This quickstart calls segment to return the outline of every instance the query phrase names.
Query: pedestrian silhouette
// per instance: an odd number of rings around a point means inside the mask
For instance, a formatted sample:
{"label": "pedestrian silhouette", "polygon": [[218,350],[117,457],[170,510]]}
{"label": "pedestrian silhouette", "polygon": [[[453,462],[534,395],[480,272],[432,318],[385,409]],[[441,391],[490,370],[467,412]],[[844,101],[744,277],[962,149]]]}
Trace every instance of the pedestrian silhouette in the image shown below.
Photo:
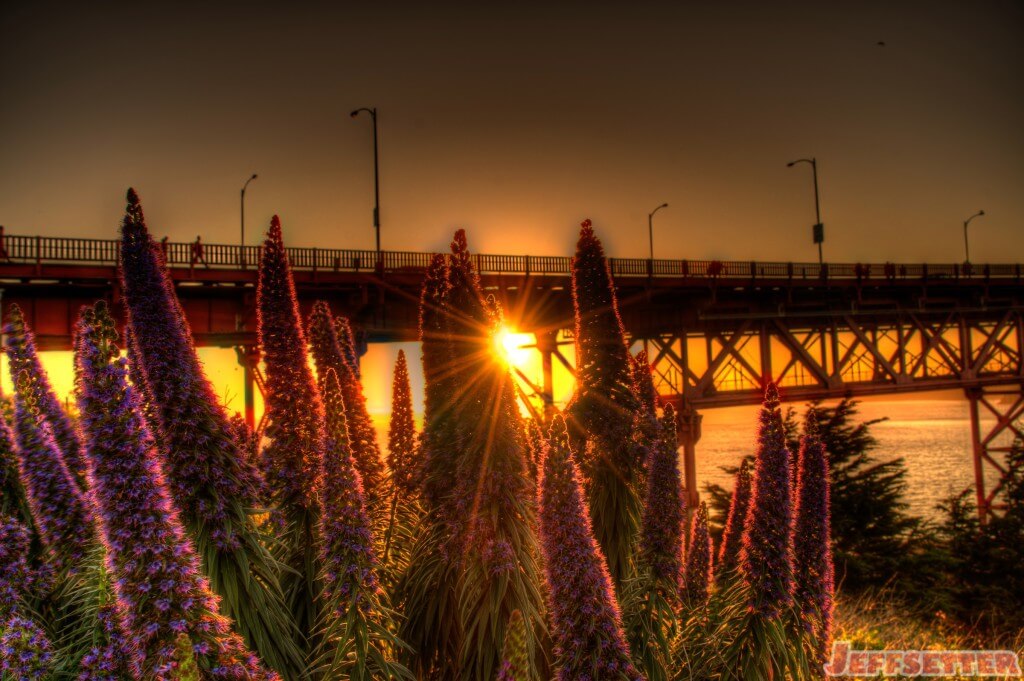
{"label": "pedestrian silhouette", "polygon": [[4,226],[0,225],[0,259],[10,262],[11,259],[7,250],[6,244],[6,240],[4,232]]}
{"label": "pedestrian silhouette", "polygon": [[198,234],[195,241],[192,245],[192,249],[191,266],[195,266],[196,263],[201,262],[205,267],[210,268],[204,257],[204,248],[201,242],[201,238]]}

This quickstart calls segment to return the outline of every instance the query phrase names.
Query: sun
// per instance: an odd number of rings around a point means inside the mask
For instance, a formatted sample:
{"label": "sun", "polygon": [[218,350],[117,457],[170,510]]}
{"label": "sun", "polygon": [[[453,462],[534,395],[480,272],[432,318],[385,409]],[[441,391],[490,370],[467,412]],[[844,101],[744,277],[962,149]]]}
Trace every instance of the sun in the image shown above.
{"label": "sun", "polygon": [[535,345],[535,339],[533,334],[517,332],[502,325],[494,335],[493,339],[494,353],[509,366],[523,368],[530,362],[530,347]]}

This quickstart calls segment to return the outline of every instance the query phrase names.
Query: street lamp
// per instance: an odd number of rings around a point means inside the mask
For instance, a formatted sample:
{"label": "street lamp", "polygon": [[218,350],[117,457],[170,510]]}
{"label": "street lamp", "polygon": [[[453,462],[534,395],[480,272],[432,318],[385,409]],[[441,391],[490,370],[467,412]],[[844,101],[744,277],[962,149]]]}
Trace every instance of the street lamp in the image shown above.
{"label": "street lamp", "polygon": [[816,219],[816,223],[813,227],[813,242],[818,245],[819,255],[819,267],[823,264],[822,244],[824,240],[823,222],[821,222],[816,158],[812,158],[808,159],[804,158],[787,163],[787,167],[792,167],[799,163],[809,163],[812,167],[815,199]]}
{"label": "street lamp", "polygon": [[963,222],[965,250],[965,264],[970,262],[969,254],[968,235],[968,225],[975,218],[986,215],[984,210],[979,210],[978,212],[971,216]]}
{"label": "street lamp", "polygon": [[374,158],[374,181],[375,203],[373,216],[376,235],[376,243],[377,265],[381,265],[380,227],[379,212],[379,176],[378,153],[377,112],[375,107],[372,108],[362,107],[351,112],[350,116],[355,119],[361,112],[365,111],[370,114],[373,126]]}
{"label": "street lamp", "polygon": [[649,213],[649,232],[650,254],[650,259],[652,263],[652,269],[653,267],[653,254],[654,256],[653,247],[653,217],[660,209],[668,207],[668,203],[663,203]]}
{"label": "street lamp", "polygon": [[240,263],[243,270],[246,264],[245,259],[245,198],[246,190],[250,182],[257,179],[258,175],[254,172],[251,177],[247,179],[242,188],[240,194],[240,220],[241,224],[240,255]]}

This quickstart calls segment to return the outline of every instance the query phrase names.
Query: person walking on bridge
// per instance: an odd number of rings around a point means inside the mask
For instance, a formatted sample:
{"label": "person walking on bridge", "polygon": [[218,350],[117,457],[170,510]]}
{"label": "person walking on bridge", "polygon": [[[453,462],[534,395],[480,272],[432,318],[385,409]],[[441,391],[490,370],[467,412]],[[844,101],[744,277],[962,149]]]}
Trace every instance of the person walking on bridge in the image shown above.
{"label": "person walking on bridge", "polygon": [[202,262],[205,268],[210,268],[204,256],[204,248],[199,235],[197,235],[196,241],[192,244],[191,263],[190,267],[194,267],[198,262]]}

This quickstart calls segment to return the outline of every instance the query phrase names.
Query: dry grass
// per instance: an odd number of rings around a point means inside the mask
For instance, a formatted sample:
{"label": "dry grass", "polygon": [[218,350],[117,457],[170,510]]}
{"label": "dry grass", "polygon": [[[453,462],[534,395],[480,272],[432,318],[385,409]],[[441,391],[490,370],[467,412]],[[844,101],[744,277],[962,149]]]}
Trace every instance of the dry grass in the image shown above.
{"label": "dry grass", "polygon": [[838,595],[835,615],[834,640],[849,641],[854,649],[887,650],[958,650],[995,649],[1015,651],[1024,663],[1024,631],[1010,630],[993,633],[984,632],[951,619],[942,612],[936,612],[929,616],[914,612],[896,597],[890,589],[884,589],[853,596]]}

